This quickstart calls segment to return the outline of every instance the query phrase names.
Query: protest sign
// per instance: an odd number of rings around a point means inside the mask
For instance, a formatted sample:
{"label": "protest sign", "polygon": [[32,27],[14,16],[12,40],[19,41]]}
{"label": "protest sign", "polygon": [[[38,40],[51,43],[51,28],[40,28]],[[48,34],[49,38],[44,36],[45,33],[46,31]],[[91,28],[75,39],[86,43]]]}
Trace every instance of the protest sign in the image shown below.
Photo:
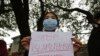
{"label": "protest sign", "polygon": [[71,42],[72,34],[69,32],[33,32],[31,35],[30,47],[29,52],[29,56],[74,56],[73,47],[72,40]]}

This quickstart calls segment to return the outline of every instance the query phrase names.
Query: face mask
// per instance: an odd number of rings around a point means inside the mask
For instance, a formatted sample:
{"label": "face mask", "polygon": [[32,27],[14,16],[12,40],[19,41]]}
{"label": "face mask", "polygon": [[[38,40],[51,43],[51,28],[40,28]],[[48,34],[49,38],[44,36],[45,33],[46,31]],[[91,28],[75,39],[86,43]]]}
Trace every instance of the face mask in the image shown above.
{"label": "face mask", "polygon": [[56,29],[57,27],[57,20],[55,19],[50,19],[52,18],[49,19],[45,19],[43,22],[43,26],[44,30],[46,30],[51,31]]}

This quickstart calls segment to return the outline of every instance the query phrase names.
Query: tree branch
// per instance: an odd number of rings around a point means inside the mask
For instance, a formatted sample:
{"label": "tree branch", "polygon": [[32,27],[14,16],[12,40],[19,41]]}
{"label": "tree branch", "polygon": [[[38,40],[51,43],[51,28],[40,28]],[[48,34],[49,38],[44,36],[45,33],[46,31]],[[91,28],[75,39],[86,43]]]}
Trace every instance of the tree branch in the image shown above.
{"label": "tree branch", "polygon": [[43,27],[43,25],[42,25],[44,14],[45,16],[44,4],[42,0],[38,0],[40,1],[41,12],[41,16],[39,20],[38,18],[37,25],[37,31],[42,31]]}
{"label": "tree branch", "polygon": [[86,33],[75,33],[78,34],[90,34],[90,32]]}
{"label": "tree branch", "polygon": [[44,15],[45,10],[44,9],[44,2],[42,0],[38,0],[40,1],[41,13],[41,17],[45,16]]}
{"label": "tree branch", "polygon": [[63,11],[70,12],[77,11],[82,13],[88,16],[85,18],[87,19],[89,23],[96,23],[94,19],[93,20],[93,15],[88,11],[86,11],[82,9],[78,8],[70,9],[64,8],[58,5],[50,4],[46,4],[46,6],[50,6],[50,5],[63,10]]}
{"label": "tree branch", "polygon": [[58,5],[51,4],[47,4],[44,6],[50,6],[48,7],[52,6],[63,10],[63,11],[67,11],[68,12],[69,11],[70,12],[74,11],[74,9],[70,9],[64,8]]}
{"label": "tree branch", "polygon": [[23,7],[22,1],[20,0],[10,0],[12,5],[12,7],[14,11],[16,19],[16,21],[18,25],[19,30],[21,35],[21,40],[23,37],[30,36],[31,34],[28,21],[29,18],[27,13],[25,13],[24,7],[26,6]]}
{"label": "tree branch", "polygon": [[29,18],[29,7],[28,0],[23,0],[23,4],[24,12],[27,16],[28,20]]}

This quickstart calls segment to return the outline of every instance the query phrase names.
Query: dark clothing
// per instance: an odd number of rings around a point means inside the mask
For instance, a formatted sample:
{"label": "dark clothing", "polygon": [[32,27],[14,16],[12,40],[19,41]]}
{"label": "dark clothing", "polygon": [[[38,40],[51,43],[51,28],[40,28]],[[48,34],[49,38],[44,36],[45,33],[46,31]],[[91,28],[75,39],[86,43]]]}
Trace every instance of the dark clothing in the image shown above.
{"label": "dark clothing", "polygon": [[97,26],[99,27],[93,27],[93,30],[91,32],[90,39],[89,37],[88,44],[88,50],[89,56],[100,56],[100,25]]}
{"label": "dark clothing", "polygon": [[6,44],[6,42],[2,40],[0,40],[0,56],[8,56]]}
{"label": "dark clothing", "polygon": [[[97,20],[100,20],[100,11],[97,12],[97,14],[93,15],[88,11],[87,11],[77,8],[75,10],[79,12],[81,12],[87,15],[86,19],[87,19],[89,24],[90,22],[93,26],[93,30],[92,28],[91,34],[88,41],[88,47],[87,45],[88,49],[89,56],[100,56],[100,42],[99,44],[100,40],[100,24],[97,23]],[[94,26],[94,24],[98,25],[98,27]]]}

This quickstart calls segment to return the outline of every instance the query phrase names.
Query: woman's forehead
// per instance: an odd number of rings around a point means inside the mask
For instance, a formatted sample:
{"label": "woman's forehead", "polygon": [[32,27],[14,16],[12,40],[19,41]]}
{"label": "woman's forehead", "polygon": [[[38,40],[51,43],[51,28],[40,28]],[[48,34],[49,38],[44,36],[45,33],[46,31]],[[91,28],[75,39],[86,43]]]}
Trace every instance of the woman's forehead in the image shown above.
{"label": "woman's forehead", "polygon": [[46,14],[46,16],[52,16],[57,17],[53,14],[51,13],[47,13],[49,14]]}

